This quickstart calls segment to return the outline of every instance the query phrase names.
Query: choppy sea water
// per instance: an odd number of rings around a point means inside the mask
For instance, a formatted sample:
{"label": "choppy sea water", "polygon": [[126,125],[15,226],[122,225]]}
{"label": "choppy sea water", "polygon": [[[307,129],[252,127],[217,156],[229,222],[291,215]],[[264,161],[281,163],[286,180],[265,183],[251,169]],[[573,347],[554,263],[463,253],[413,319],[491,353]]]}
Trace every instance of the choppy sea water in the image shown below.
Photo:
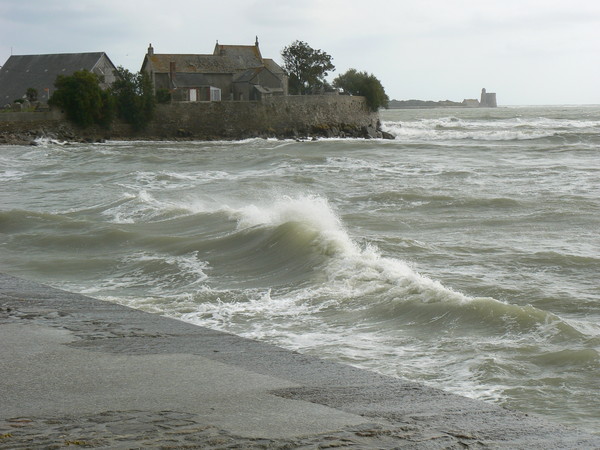
{"label": "choppy sea water", "polygon": [[381,114],[384,129],[396,135],[396,140],[324,140],[304,142],[255,139],[235,142],[116,142],[70,145],[42,142],[36,147],[0,146],[0,271],[62,288],[395,376],[399,376],[598,432],[600,423],[600,106],[572,107],[514,107],[484,109],[388,110]]}

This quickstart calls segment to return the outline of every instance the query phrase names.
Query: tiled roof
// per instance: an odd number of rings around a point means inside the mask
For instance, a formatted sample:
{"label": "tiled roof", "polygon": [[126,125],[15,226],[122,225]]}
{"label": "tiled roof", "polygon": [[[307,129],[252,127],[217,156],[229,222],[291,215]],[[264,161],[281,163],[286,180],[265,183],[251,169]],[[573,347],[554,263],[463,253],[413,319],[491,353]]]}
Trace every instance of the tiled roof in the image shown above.
{"label": "tiled roof", "polygon": [[146,59],[143,64],[145,68],[149,63],[155,73],[169,73],[171,63],[175,63],[175,69],[176,73],[197,73],[212,74],[225,73],[229,74],[243,72],[249,69],[266,67],[274,73],[278,74],[283,73],[282,69],[271,59],[263,59],[257,46],[229,45],[224,45],[216,44],[213,54],[154,54],[146,55]]}
{"label": "tiled roof", "polygon": [[210,55],[182,54],[155,54],[147,57],[155,73],[169,73],[171,62],[175,63],[177,73],[231,73],[233,68],[230,61],[222,57]]}

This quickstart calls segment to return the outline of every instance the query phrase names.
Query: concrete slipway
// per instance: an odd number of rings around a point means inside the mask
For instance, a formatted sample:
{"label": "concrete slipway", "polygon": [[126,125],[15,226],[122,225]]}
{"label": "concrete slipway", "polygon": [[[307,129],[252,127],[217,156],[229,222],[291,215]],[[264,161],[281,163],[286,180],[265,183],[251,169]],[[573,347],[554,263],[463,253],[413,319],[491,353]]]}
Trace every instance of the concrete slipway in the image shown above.
{"label": "concrete slipway", "polygon": [[558,426],[537,418],[400,379],[392,378],[174,320],[0,274],[0,448],[60,448],[65,447],[124,448],[405,448],[431,449],[448,448],[578,448],[600,448],[600,436]]}

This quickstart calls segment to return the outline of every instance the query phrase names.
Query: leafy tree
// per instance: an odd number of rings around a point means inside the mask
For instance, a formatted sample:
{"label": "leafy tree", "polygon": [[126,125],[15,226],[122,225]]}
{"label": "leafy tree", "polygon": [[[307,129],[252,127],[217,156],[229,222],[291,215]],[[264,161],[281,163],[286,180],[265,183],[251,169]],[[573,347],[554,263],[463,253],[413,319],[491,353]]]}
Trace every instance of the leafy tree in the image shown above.
{"label": "leafy tree", "polygon": [[305,94],[310,93],[327,85],[325,78],[328,74],[328,71],[334,71],[335,67],[332,63],[332,57],[323,51],[311,48],[307,43],[300,41],[296,41],[283,49],[281,53],[283,60],[283,67],[288,77],[290,94]]}
{"label": "leafy tree", "polygon": [[117,68],[118,77],[111,87],[111,92],[115,99],[118,116],[125,121],[133,126],[134,129],[139,130],[145,127],[152,119],[154,113],[156,102],[151,81],[146,73],[138,73],[134,74],[121,66]]}
{"label": "leafy tree", "polygon": [[49,100],[49,104],[64,109],[69,119],[79,126],[86,127],[95,124],[109,126],[112,120],[114,113],[114,104],[108,92],[102,90],[99,85],[99,79],[97,75],[86,70],[75,72],[72,76],[59,75],[54,84],[56,89]]}
{"label": "leafy tree", "polygon": [[359,72],[355,69],[350,69],[345,73],[338,76],[333,82],[334,87],[339,88],[348,93],[354,95],[358,95],[366,97],[367,105],[372,111],[376,111],[382,107],[388,108],[389,99],[380,81],[372,74],[365,72]]}

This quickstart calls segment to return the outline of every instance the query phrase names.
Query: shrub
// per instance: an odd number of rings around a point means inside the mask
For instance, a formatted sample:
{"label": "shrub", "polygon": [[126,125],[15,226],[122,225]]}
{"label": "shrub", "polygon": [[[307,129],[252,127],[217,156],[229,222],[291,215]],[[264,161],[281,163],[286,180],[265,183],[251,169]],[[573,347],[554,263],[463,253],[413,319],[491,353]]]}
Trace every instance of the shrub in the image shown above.
{"label": "shrub", "polygon": [[109,126],[114,115],[114,103],[108,92],[102,90],[99,85],[99,79],[97,75],[86,70],[75,72],[72,76],[59,75],[54,84],[56,89],[49,100],[49,105],[59,107],[64,110],[69,120],[82,127],[87,127],[95,124],[99,124],[105,126]]}
{"label": "shrub", "polygon": [[355,69],[350,69],[345,73],[338,76],[333,82],[334,87],[341,89],[347,93],[354,95],[358,95],[366,97],[367,105],[372,111],[376,111],[382,107],[388,108],[389,99],[380,81],[372,74],[365,72],[359,72]]}

